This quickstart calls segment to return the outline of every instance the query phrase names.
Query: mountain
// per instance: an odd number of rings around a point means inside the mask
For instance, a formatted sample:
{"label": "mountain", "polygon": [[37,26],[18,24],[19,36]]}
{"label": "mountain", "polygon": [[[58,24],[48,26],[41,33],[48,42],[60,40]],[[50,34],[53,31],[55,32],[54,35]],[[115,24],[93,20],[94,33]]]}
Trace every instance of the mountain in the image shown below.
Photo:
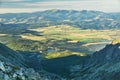
{"label": "mountain", "polygon": [[120,70],[120,38],[118,38],[114,40],[110,43],[112,44],[105,45],[107,46],[105,47],[99,51],[96,52],[91,55],[85,56],[81,56],[73,55],[65,57],[51,59],[45,60],[42,61],[42,65],[45,70],[49,72],[57,74],[68,79],[69,80],[119,80],[120,78],[120,74],[119,76]]}
{"label": "mountain", "polygon": [[[107,45],[106,46],[106,47],[99,51],[89,56],[82,56],[84,57],[78,56],[74,56],[76,55],[66,57],[51,59],[46,60],[42,60],[42,64],[39,64],[39,61],[41,57],[36,53],[31,53],[27,52],[30,54],[24,53],[25,54],[18,52],[14,51],[6,46],[2,44],[0,44],[0,80],[119,80],[120,78],[120,38],[113,40],[111,44]],[[40,69],[39,68],[37,68],[42,66],[44,68]],[[61,76],[65,78],[66,79],[61,78],[60,75]],[[38,67],[33,67],[33,66],[37,66]],[[56,75],[57,73],[58,75]],[[58,76],[59,74],[60,76]],[[50,72],[47,72],[48,71]]]}
{"label": "mountain", "polygon": [[107,45],[106,47],[99,51],[94,53],[89,59],[87,63],[84,64],[86,65],[78,65],[74,66],[70,69],[71,73],[70,77],[74,79],[72,80],[119,80],[120,78],[120,73],[119,75],[120,71],[120,42],[115,40],[112,42],[116,41],[116,44],[110,43],[112,44]]}
{"label": "mountain", "polygon": [[0,23],[9,24],[30,24],[40,26],[59,25],[62,24],[70,25],[81,28],[82,29],[120,29],[120,13],[106,13],[98,11],[90,11],[84,10],[80,11],[70,10],[47,10],[45,11],[29,13],[12,13],[0,14]]}
{"label": "mountain", "polygon": [[6,24],[0,23],[0,33],[11,34],[15,34],[13,35],[18,34],[20,34],[26,31],[27,30],[29,25],[27,24]]}
{"label": "mountain", "polygon": [[[6,63],[11,63],[12,65],[21,66],[25,66],[24,60],[25,62],[25,60],[21,54],[16,52],[2,44],[0,44],[0,60],[5,62]],[[19,58],[18,59],[18,57],[19,57]]]}
{"label": "mountain", "polygon": [[[56,79],[59,80],[63,79],[58,76],[54,74],[46,72],[47,71],[41,70],[37,70],[37,71],[26,63],[26,62],[28,58],[26,59],[23,55],[19,53],[14,51],[2,44],[0,44],[0,80],[52,80]],[[32,57],[31,59],[33,59]],[[34,66],[36,66],[35,64]],[[28,56],[29,58],[29,55]],[[32,63],[32,60],[31,61]],[[40,68],[40,65],[39,66]]]}
{"label": "mountain", "polygon": [[69,68],[72,66],[75,66],[79,64],[83,65],[86,61],[87,63],[88,57],[86,56],[82,56],[73,55],[69,56],[57,58],[52,59],[44,60],[42,62],[43,69],[49,72],[57,74],[63,77],[68,77],[66,78],[71,77],[69,76],[70,74]]}

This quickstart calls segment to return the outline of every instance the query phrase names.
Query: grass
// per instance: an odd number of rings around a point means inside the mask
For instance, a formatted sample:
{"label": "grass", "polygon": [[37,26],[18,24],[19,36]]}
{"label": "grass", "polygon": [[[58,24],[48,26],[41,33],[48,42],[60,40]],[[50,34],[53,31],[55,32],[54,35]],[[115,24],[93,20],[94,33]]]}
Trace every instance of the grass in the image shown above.
{"label": "grass", "polygon": [[[99,50],[104,46],[114,39],[119,37],[120,36],[119,31],[120,33],[120,30],[91,30],[89,29],[85,30],[81,30],[80,28],[64,25],[57,25],[59,26],[54,26],[44,27],[32,29],[26,30],[28,31],[23,33],[16,35],[18,34],[10,35],[4,34],[0,34],[0,42],[4,43],[11,48],[15,50],[28,51],[26,50],[33,51],[42,51],[48,54],[44,57],[49,58],[54,58],[67,56],[75,54],[79,54],[83,55],[80,53],[91,54],[97,50]],[[51,46],[53,49],[57,49],[56,52],[50,52],[52,53],[47,52],[47,48],[48,50]],[[68,50],[68,52],[65,51]]]}
{"label": "grass", "polygon": [[36,41],[44,41],[46,39],[43,37],[32,35],[21,35],[22,38],[25,39]]}
{"label": "grass", "polygon": [[[23,39],[35,41],[39,41],[44,43],[47,47],[51,47],[56,48],[60,50],[69,50],[75,52],[79,52],[89,54],[91,54],[97,50],[97,51],[101,49],[102,47],[103,45],[103,47],[115,38],[119,37],[120,35],[120,34],[118,34],[120,30],[91,30],[89,29],[85,30],[81,30],[80,28],[64,25],[60,25],[56,26],[52,26],[39,28],[33,29],[28,29],[31,31],[35,32],[39,34],[43,34],[41,35],[36,35],[32,33],[19,35],[23,38]],[[51,57],[52,58],[60,56],[62,54],[58,55],[60,54],[56,54],[55,56],[53,52],[52,55],[47,58]],[[96,46],[97,44],[98,46],[98,47]],[[95,51],[94,49],[95,47]]]}
{"label": "grass", "polygon": [[42,33],[43,35],[44,36],[29,35],[22,35],[22,38],[26,38],[27,39],[41,41],[41,40],[44,41],[49,39],[60,40],[69,39],[72,41],[70,42],[75,41],[77,42],[78,41],[87,43],[92,42],[100,42],[106,40],[112,40],[112,39],[120,36],[120,35],[118,35],[116,34],[116,30],[88,30],[90,29],[86,30],[81,30],[78,28],[73,27],[64,25],[61,25],[57,26],[53,26],[41,28],[34,29],[30,29],[30,30]]}
{"label": "grass", "polygon": [[45,58],[49,59],[61,57],[64,57],[72,55],[82,56],[86,56],[86,54],[78,52],[74,52],[66,50],[67,51],[57,52],[50,52],[46,54]]}
{"label": "grass", "polygon": [[0,34],[0,37],[7,36],[9,34]]}

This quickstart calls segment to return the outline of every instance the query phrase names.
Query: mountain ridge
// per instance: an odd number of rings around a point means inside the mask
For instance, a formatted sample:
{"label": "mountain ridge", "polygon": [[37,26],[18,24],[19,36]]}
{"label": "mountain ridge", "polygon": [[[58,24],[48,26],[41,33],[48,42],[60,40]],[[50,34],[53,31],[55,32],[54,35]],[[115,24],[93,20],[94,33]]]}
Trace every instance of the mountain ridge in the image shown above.
{"label": "mountain ridge", "polygon": [[119,80],[120,78],[119,71],[120,73],[120,61],[119,63],[120,59],[120,43],[116,43],[118,44],[112,44],[106,45],[106,47],[99,51],[94,53],[89,59],[89,63],[88,61],[85,65],[80,65],[72,66],[74,67],[70,69],[71,71],[71,77],[73,77],[73,80],[82,80],[80,79],[89,80]]}
{"label": "mountain ridge", "polygon": [[40,25],[44,24],[49,25],[54,25],[58,24],[56,25],[63,24],[70,25],[78,27],[82,29],[119,29],[120,23],[119,21],[120,17],[119,13],[106,13],[98,11],[90,11],[84,10],[80,11],[72,10],[47,10],[45,11],[36,12],[30,13],[14,13],[0,14],[0,23],[9,24],[36,24]]}
{"label": "mountain ridge", "polygon": [[[83,57],[72,55],[73,56],[59,58],[46,60],[42,62],[42,64],[45,70],[49,71],[53,73],[55,73],[59,75],[63,76],[69,80],[116,80],[120,79],[120,76],[115,74],[118,74],[120,71],[120,61],[119,63],[120,59],[120,44],[118,40],[118,43],[114,44],[111,43],[107,45],[102,49],[101,50],[94,53],[90,55]],[[71,65],[67,65],[67,63],[69,64]],[[57,69],[56,67],[57,64]],[[60,63],[62,64],[59,64]],[[102,75],[103,74],[105,75]]]}
{"label": "mountain ridge", "polygon": [[[24,64],[25,59],[23,57],[20,53],[16,52],[11,49],[0,43],[0,60],[5,62],[6,63],[11,63],[12,65],[25,66],[25,62]],[[19,55],[19,60],[18,58]]]}

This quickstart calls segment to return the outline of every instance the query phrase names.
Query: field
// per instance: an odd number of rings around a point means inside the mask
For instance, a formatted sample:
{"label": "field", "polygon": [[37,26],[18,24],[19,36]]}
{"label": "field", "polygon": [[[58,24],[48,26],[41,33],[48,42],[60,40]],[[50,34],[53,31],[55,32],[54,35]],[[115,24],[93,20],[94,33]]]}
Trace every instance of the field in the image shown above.
{"label": "field", "polygon": [[0,34],[0,37],[5,36],[7,36],[7,34]]}
{"label": "field", "polygon": [[99,42],[107,40],[108,42],[108,40],[112,40],[120,36],[120,34],[119,36],[120,30],[81,30],[78,28],[73,27],[64,25],[61,25],[57,26],[53,26],[41,28],[34,29],[30,29],[30,30],[38,32],[38,33],[42,35],[40,36],[29,34],[25,34],[20,36],[23,38],[32,40],[41,41],[45,41],[49,39],[57,40],[61,40],[68,39],[70,43],[71,42],[78,42],[78,41],[87,43],[94,42]]}
{"label": "field", "polygon": [[120,35],[120,30],[92,30],[94,29],[81,30],[80,28],[64,25],[57,25],[59,26],[54,26],[44,27],[32,29],[28,29],[27,28],[26,33],[24,29],[24,33],[19,34],[15,35],[7,34],[0,34],[0,42],[5,42],[6,45],[15,50],[24,51],[36,52],[40,52],[44,53],[46,58],[51,58],[62,57],[72,55],[87,55],[91,54],[96,51],[101,49],[102,48],[107,44],[108,44],[114,39],[119,37]]}

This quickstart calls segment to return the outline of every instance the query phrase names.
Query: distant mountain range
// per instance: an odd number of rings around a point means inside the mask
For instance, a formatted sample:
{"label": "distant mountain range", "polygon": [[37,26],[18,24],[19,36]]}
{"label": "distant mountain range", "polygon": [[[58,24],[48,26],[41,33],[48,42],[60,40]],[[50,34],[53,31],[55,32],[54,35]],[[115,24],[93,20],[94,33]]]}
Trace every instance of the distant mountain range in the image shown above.
{"label": "distant mountain range", "polygon": [[82,29],[120,29],[120,13],[106,13],[98,11],[90,11],[84,10],[80,11],[70,10],[47,10],[45,11],[29,13],[12,13],[0,14],[0,23],[9,24],[27,24],[38,25],[42,25],[44,24],[48,26],[51,25],[60,25],[62,24],[69,25],[81,28]]}

